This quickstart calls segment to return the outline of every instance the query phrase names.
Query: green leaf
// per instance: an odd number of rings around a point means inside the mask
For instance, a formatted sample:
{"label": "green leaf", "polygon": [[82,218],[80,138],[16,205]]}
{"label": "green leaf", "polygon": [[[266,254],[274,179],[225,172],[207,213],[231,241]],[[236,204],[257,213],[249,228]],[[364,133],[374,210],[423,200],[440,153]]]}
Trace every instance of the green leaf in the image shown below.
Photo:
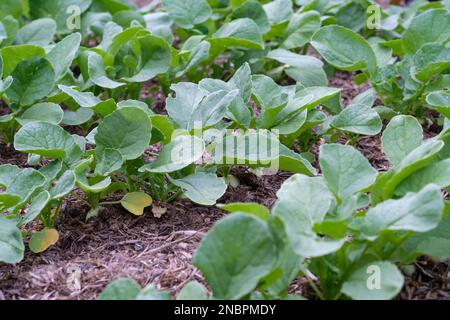
{"label": "green leaf", "polygon": [[436,110],[443,114],[445,116],[450,119],[450,94],[444,91],[437,91],[429,93],[426,97],[426,100],[427,104],[431,106],[431,108]]}
{"label": "green leaf", "polygon": [[168,291],[161,291],[157,290],[155,286],[152,283],[141,290],[139,294],[137,295],[136,300],[170,300],[171,298],[171,293]]}
{"label": "green leaf", "polygon": [[407,53],[414,53],[425,44],[433,42],[445,42],[450,36],[450,13],[444,9],[437,9],[435,10],[427,10],[413,18],[408,28],[404,33],[403,38],[403,45]]}
{"label": "green leaf", "polygon": [[145,150],[149,145],[151,138],[151,121],[145,112],[139,108],[135,107],[125,107],[117,110],[103,119],[98,128],[95,136],[96,146],[96,155],[100,157],[105,149],[114,149],[120,152],[124,160],[132,160],[137,158],[142,155]]}
{"label": "green leaf", "polygon": [[143,192],[130,192],[132,193],[127,193],[122,199],[120,202],[123,207],[127,210],[135,215],[139,216],[143,215],[144,211],[145,208],[151,205],[153,201],[151,197],[145,193]]}
{"label": "green leaf", "polygon": [[395,191],[395,188],[405,179],[415,172],[431,164],[438,157],[439,153],[444,147],[444,142],[440,140],[433,140],[431,139],[424,142],[423,144],[412,151],[402,160],[398,166],[394,167],[390,173],[390,179],[384,184],[383,195],[384,199],[388,199],[392,197]]}
{"label": "green leaf", "polygon": [[3,212],[10,208],[11,208],[18,204],[21,200],[21,199],[19,196],[11,194],[4,193],[0,193],[0,212]]}
{"label": "green leaf", "polygon": [[432,183],[438,185],[443,188],[450,186],[450,159],[446,159],[434,163],[416,172],[401,182],[397,187],[395,191],[396,195],[403,195],[409,192],[417,192],[428,184]]}
{"label": "green leaf", "polygon": [[203,285],[196,281],[192,281],[188,283],[187,283],[179,293],[176,299],[179,300],[207,300],[208,298],[207,290],[206,289]]}
{"label": "green leaf", "polygon": [[[285,181],[277,194],[278,199],[273,209],[274,215],[280,218],[283,223],[289,240],[295,253],[304,257],[308,256],[316,257],[328,254],[337,250],[342,246],[343,240],[326,239],[318,236],[313,230],[314,224],[322,222],[331,205],[333,197],[322,177],[308,177],[296,174]],[[297,194],[303,194],[304,197],[299,198]]]}
{"label": "green leaf", "polygon": [[5,164],[0,166],[0,185],[5,188],[8,188],[12,183],[16,177],[22,170],[18,167],[14,165],[9,164]]}
{"label": "green leaf", "polygon": [[46,228],[38,232],[33,233],[30,239],[29,244],[30,250],[34,253],[38,253],[42,252],[46,250],[51,246],[55,244],[59,239],[59,233],[54,229],[52,229]]}
{"label": "green leaf", "polygon": [[49,18],[44,18],[42,19],[38,19],[31,22],[18,30],[15,42],[18,44],[29,44],[34,45],[45,46],[52,42],[54,36],[56,32],[56,24],[54,20]]}
{"label": "green leaf", "polygon": [[267,225],[259,219],[248,215],[237,213],[224,218],[213,227],[202,241],[193,258],[193,264],[202,272],[211,288],[216,299],[240,299],[255,289],[260,279],[272,271],[277,259],[276,248],[270,231]]}
{"label": "green leaf", "polygon": [[341,130],[358,134],[369,135],[375,135],[379,133],[382,128],[382,124],[381,119],[376,111],[368,105],[364,104],[352,104],[339,113],[338,115],[334,117],[330,125]]}
{"label": "green leaf", "polygon": [[264,49],[264,44],[261,33],[257,24],[252,20],[248,18],[241,18],[226,23],[213,34],[212,38],[208,39],[212,45],[221,48],[236,47],[252,49]]}
{"label": "green leaf", "polygon": [[314,35],[311,44],[323,57],[328,63],[339,69],[352,71],[359,70],[363,70],[367,69],[371,74],[375,73],[377,64],[375,55],[373,49],[365,39],[351,30],[337,25],[333,25],[320,28]]}
{"label": "green leaf", "polygon": [[283,47],[287,49],[292,49],[301,47],[310,42],[311,38],[316,31],[320,28],[321,24],[320,14],[316,11],[308,11],[294,14],[291,18],[285,32],[285,36],[286,38],[283,43]]}
{"label": "green leaf", "polygon": [[90,79],[93,83],[103,88],[114,89],[119,87],[125,85],[125,83],[117,82],[110,79],[107,75],[105,70],[105,66],[102,58],[98,53],[90,52],[88,56],[88,71]]}
{"label": "green leaf", "polygon": [[0,216],[0,261],[6,263],[14,264],[20,262],[23,258],[25,250],[21,231],[17,226],[15,221],[2,216]]}
{"label": "green leaf", "polygon": [[388,261],[373,261],[355,270],[343,284],[341,291],[352,299],[359,300],[388,300],[394,298],[399,293],[403,286],[404,280],[403,276],[396,266],[392,263]]}
{"label": "green leaf", "polygon": [[198,172],[180,179],[169,179],[173,184],[183,189],[184,191],[184,195],[190,199],[194,202],[199,204],[209,206],[214,205],[219,198],[223,196],[227,188],[227,186],[223,178],[216,177],[216,174],[210,173]]}
{"label": "green leaf", "polygon": [[51,199],[50,193],[47,191],[42,191],[36,196],[32,198],[29,206],[27,210],[25,215],[22,218],[20,224],[24,225],[32,221],[39,216],[46,206],[47,206]]}
{"label": "green leaf", "polygon": [[1,49],[1,54],[3,62],[3,76],[4,78],[10,75],[19,63],[28,59],[35,57],[45,57],[46,55],[44,48],[34,45],[17,45],[15,46],[6,47]]}
{"label": "green leaf", "polygon": [[16,150],[40,155],[46,157],[64,159],[74,152],[80,152],[80,148],[76,144],[74,138],[62,128],[53,124],[45,122],[31,122],[20,129],[15,136],[14,146]]}
{"label": "green leaf", "polygon": [[119,279],[114,281],[107,285],[100,295],[99,294],[98,300],[135,300],[140,292],[141,288],[138,283],[131,279],[125,278]]}
{"label": "green leaf", "polygon": [[387,126],[383,133],[381,140],[384,152],[388,158],[394,165],[398,165],[409,153],[421,145],[423,141],[423,131],[421,126],[417,119],[411,116],[404,115],[400,115],[393,118]]}
{"label": "green leaf", "polygon": [[419,80],[423,82],[427,82],[434,76],[442,72],[450,66],[450,50],[445,45],[434,43],[430,43],[432,44],[427,44],[420,48],[414,57],[415,77]]}
{"label": "green leaf", "polygon": [[266,13],[264,10],[262,5],[258,2],[254,0],[249,0],[251,1],[246,1],[234,10],[231,15],[231,19],[233,20],[241,18],[249,18],[253,20],[258,26],[260,30],[263,34],[270,30],[270,24]]}
{"label": "green leaf", "polygon": [[50,196],[51,194],[52,199],[60,199],[67,195],[68,194],[73,190],[75,186],[76,178],[74,172],[71,170],[67,170],[56,182],[52,187],[50,191]]}
{"label": "green leaf", "polygon": [[150,80],[156,76],[167,72],[170,68],[172,59],[171,48],[167,42],[162,38],[150,35],[137,38],[140,47],[139,50],[139,67],[135,74],[130,77],[124,77],[123,79],[129,82],[144,82]]}
{"label": "green leaf", "polygon": [[52,65],[55,71],[55,79],[58,80],[62,78],[68,71],[77,53],[80,46],[81,39],[81,35],[78,33],[74,33],[69,35],[56,44],[49,52],[47,55],[48,60]]}
{"label": "green leaf", "polygon": [[36,170],[31,168],[26,168],[17,173],[6,190],[7,193],[19,196],[20,202],[15,209],[18,209],[25,204],[35,191],[45,185],[46,179],[42,174]]}
{"label": "green leaf", "polygon": [[188,128],[191,116],[202,100],[204,96],[204,92],[201,90],[197,84],[186,82],[182,82],[171,85],[171,90],[175,91],[177,97],[169,96],[166,100],[166,108],[169,115],[175,123],[179,128]]}
{"label": "green leaf", "polygon": [[439,186],[433,184],[429,184],[420,191],[416,193],[408,193],[403,198],[396,200],[388,200],[381,203],[374,207],[370,208],[365,217],[362,227],[363,233],[370,239],[374,239],[381,231],[388,230],[405,230],[419,232],[425,232],[433,229],[437,227],[442,218],[442,214],[444,207],[444,202],[442,198]]}
{"label": "green leaf", "polygon": [[32,18],[51,17],[56,21],[57,27],[57,32],[60,34],[65,34],[70,33],[74,31],[71,26],[68,22],[74,22],[73,19],[74,14],[82,14],[91,6],[92,0],[47,0],[43,2],[40,0],[28,0],[30,5],[30,14]]}
{"label": "green leaf", "polygon": [[196,25],[200,24],[204,22],[212,15],[212,11],[210,6],[207,1],[203,0],[163,0],[163,5],[165,10],[167,10],[174,21],[179,27],[186,29],[192,29]]}
{"label": "green leaf", "polygon": [[370,186],[375,182],[378,172],[372,167],[367,159],[358,151],[351,146],[336,144],[328,144],[320,146],[319,162],[324,176],[331,191],[343,199],[353,194]]}
{"label": "green leaf", "polygon": [[185,135],[178,136],[170,143],[163,148],[156,161],[145,165],[138,170],[141,172],[167,173],[181,170],[201,158],[203,154],[205,147],[204,141],[198,137]]}
{"label": "green leaf", "polygon": [[293,67],[302,68],[322,68],[323,64],[320,60],[312,56],[306,55],[300,55],[284,49],[276,49],[269,52],[267,55],[268,58],[273,59],[279,62]]}
{"label": "green leaf", "polygon": [[265,221],[268,221],[270,217],[270,211],[264,206],[257,203],[237,202],[239,203],[218,204],[217,207],[221,208],[221,209],[232,213],[237,212],[241,212],[250,214],[260,218],[261,219]]}
{"label": "green leaf", "polygon": [[65,125],[74,126],[78,126],[88,122],[93,117],[94,113],[92,110],[85,108],[79,108],[75,111],[67,110],[64,111],[64,116],[62,122]]}
{"label": "green leaf", "polygon": [[22,1],[12,0],[2,0],[0,4],[0,18],[3,18],[9,15],[11,15],[16,19],[20,17],[23,13],[23,6],[21,2]]}
{"label": "green leaf", "polygon": [[52,66],[48,60],[40,58],[33,58],[20,62],[11,74],[14,80],[6,93],[12,102],[22,105],[30,105],[39,100],[47,96],[53,88],[55,84],[55,72]]}
{"label": "green leaf", "polygon": [[272,25],[277,24],[289,19],[293,13],[293,8],[292,1],[288,0],[275,0],[264,5],[264,9],[267,15],[269,20]]}
{"label": "green leaf", "polygon": [[29,123],[34,122],[39,122],[39,121],[51,123],[56,125],[60,123],[63,119],[64,113],[60,106],[56,104],[52,103],[38,103],[27,109],[20,117],[16,117],[16,120],[23,126]]}

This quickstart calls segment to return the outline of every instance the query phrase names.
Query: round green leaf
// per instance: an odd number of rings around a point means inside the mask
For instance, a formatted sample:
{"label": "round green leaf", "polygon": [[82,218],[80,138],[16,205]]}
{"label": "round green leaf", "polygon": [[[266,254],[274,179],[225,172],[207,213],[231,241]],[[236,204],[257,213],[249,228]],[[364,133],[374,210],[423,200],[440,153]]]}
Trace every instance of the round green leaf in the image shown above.
{"label": "round green leaf", "polygon": [[266,223],[260,219],[246,214],[237,213],[226,217],[214,226],[202,241],[193,258],[193,263],[204,275],[213,292],[215,298],[222,299],[237,299],[241,298],[255,289],[260,279],[271,272],[277,260],[276,248],[270,231]]}
{"label": "round green leaf", "polygon": [[341,291],[345,294],[353,299],[360,300],[388,300],[394,298],[400,291],[403,286],[404,280],[403,276],[396,266],[390,262],[386,261],[375,261],[365,265],[353,272],[350,276],[344,283]]}
{"label": "round green leaf", "polygon": [[63,119],[64,113],[60,106],[56,104],[52,103],[38,103],[27,109],[21,116],[15,119],[23,126],[29,123],[39,121],[48,122],[56,125],[60,123]]}
{"label": "round green leaf", "polygon": [[33,58],[20,62],[11,74],[14,80],[6,93],[12,102],[22,105],[30,105],[39,100],[47,96],[53,88],[55,84],[55,72],[52,66],[48,60],[40,58]]}
{"label": "round green leaf", "polygon": [[150,143],[152,126],[148,115],[141,109],[134,107],[125,107],[117,110],[108,116],[104,118],[98,127],[95,139],[97,148],[95,152],[101,155],[106,148],[118,150],[122,155],[124,160],[130,160],[135,159],[141,156]]}
{"label": "round green leaf", "polygon": [[375,55],[373,49],[363,37],[349,29],[341,26],[333,25],[320,28],[314,35],[310,44],[322,55],[327,62],[339,69],[354,71],[367,69],[371,73],[375,72],[377,64]]}

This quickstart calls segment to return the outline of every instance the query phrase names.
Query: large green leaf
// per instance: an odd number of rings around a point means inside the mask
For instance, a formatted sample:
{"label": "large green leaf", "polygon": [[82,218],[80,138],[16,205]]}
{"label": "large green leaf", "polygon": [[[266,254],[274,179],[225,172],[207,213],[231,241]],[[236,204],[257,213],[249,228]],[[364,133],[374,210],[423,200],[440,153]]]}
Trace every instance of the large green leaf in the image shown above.
{"label": "large green leaf", "polygon": [[237,299],[241,298],[255,289],[260,279],[271,272],[277,260],[276,248],[270,231],[267,225],[260,219],[247,214],[237,213],[225,218],[215,225],[208,233],[201,243],[193,258],[193,264],[202,272],[212,289],[214,297],[220,299]]}
{"label": "large green leaf", "polygon": [[139,64],[135,74],[129,77],[124,77],[124,80],[131,82],[144,82],[149,80],[160,74],[167,72],[171,65],[171,48],[167,42],[162,38],[151,35],[146,35],[137,39],[140,47],[138,53],[139,59]]}
{"label": "large green leaf", "polygon": [[114,89],[119,87],[125,85],[125,83],[115,81],[109,78],[106,73],[104,62],[102,58],[98,53],[90,52],[88,56],[88,71],[90,79],[93,83],[103,88]]}
{"label": "large green leaf", "polygon": [[249,0],[251,1],[246,1],[241,5],[234,10],[231,15],[231,19],[248,18],[253,19],[263,34],[270,30],[270,23],[268,19],[267,15],[262,6],[259,2],[254,0]]}
{"label": "large green leaf", "polygon": [[377,205],[376,207],[370,208],[365,217],[362,227],[362,231],[368,238],[373,239],[382,231],[387,230],[405,230],[419,232],[425,232],[436,228],[441,220],[444,207],[444,202],[442,198],[439,186],[433,184],[429,184],[420,191],[416,193],[408,193],[403,198],[396,200],[388,200]]}
{"label": "large green leaf", "polygon": [[167,10],[174,21],[177,25],[185,29],[192,29],[196,25],[200,24],[208,19],[211,15],[212,11],[210,6],[206,0],[163,0],[163,5],[165,10]]}
{"label": "large green leaf", "polygon": [[1,49],[1,52],[3,64],[3,76],[4,78],[10,75],[19,63],[30,58],[37,57],[45,57],[46,54],[44,48],[34,45],[17,45],[13,46],[6,47]]}
{"label": "large green leaf", "polygon": [[365,39],[351,30],[341,26],[333,25],[320,28],[314,35],[311,44],[324,58],[329,63],[337,68],[350,71],[367,69],[371,73],[375,73],[377,64],[375,55],[373,49]]}
{"label": "large green leaf", "polygon": [[291,16],[293,12],[293,8],[292,1],[288,0],[274,0],[264,5],[264,9],[268,17],[269,21],[272,25],[281,23],[282,22],[288,20]]}
{"label": "large green leaf", "polygon": [[[120,153],[122,160],[130,160],[135,159],[142,155],[149,145],[151,138],[151,133],[152,129],[151,122],[148,116],[142,109],[135,107],[125,107],[117,110],[103,119],[98,127],[95,135],[96,147],[96,154],[100,162],[106,161],[112,156],[106,150],[115,150],[115,154]],[[103,173],[108,172],[113,167],[117,169],[116,160],[108,166],[104,167]]]}
{"label": "large green leaf", "polygon": [[[316,257],[328,254],[337,250],[342,246],[344,240],[338,239],[328,239],[318,236],[313,230],[314,224],[322,222],[332,203],[333,197],[322,177],[308,177],[301,175],[294,175],[285,182],[277,193],[278,199],[273,209],[273,213],[283,221],[288,238],[296,254],[305,257],[309,256]],[[299,199],[298,194],[304,195]]]}
{"label": "large green leaf", "polygon": [[394,264],[388,261],[374,261],[363,266],[354,271],[343,284],[341,291],[351,298],[357,300],[388,300],[394,298],[399,293],[403,286],[404,279],[402,274]]}
{"label": "large green leaf", "polygon": [[375,135],[379,133],[382,128],[382,124],[381,119],[376,111],[368,105],[364,104],[352,104],[339,113],[338,115],[334,117],[331,123],[332,126],[338,129],[358,134],[369,135]]}
{"label": "large green leaf", "polygon": [[43,122],[48,122],[53,124],[57,124],[61,123],[62,119],[63,119],[64,113],[60,106],[56,104],[52,103],[38,103],[27,109],[25,111],[20,117],[16,117],[16,120],[23,126],[29,123],[34,122],[42,121]]}
{"label": "large green leaf", "polygon": [[47,96],[53,88],[55,84],[55,72],[52,66],[48,60],[40,58],[33,58],[20,62],[11,74],[14,80],[6,93],[12,102],[22,105],[30,105],[38,100]]}
{"label": "large green leaf", "polygon": [[47,55],[47,59],[52,65],[55,71],[55,79],[58,80],[64,76],[68,72],[71,65],[78,51],[80,45],[81,39],[81,35],[78,33],[73,33],[63,39],[59,42],[51,49]]}
{"label": "large green leaf", "polygon": [[417,192],[428,184],[433,183],[438,185],[443,188],[450,186],[450,159],[446,159],[434,163],[416,172],[404,180],[397,186],[396,190],[396,194],[404,195],[408,192]]}
{"label": "large green leaf", "polygon": [[426,98],[426,100],[427,104],[431,106],[431,108],[435,109],[441,113],[445,116],[450,119],[450,95],[448,92],[442,91],[434,91],[436,92],[429,93]]}
{"label": "large green leaf", "polygon": [[381,140],[384,152],[388,158],[393,164],[397,165],[412,151],[421,145],[423,141],[423,131],[421,126],[417,119],[411,116],[401,115],[393,118],[387,126],[383,133]]}
{"label": "large green leaf", "polygon": [[223,196],[227,188],[227,186],[223,178],[218,178],[215,174],[211,173],[197,172],[193,174],[180,179],[169,179],[172,183],[184,190],[184,195],[193,201],[199,204],[204,205],[214,205],[219,198]]}
{"label": "large green leaf", "polygon": [[19,196],[11,194],[4,193],[0,193],[0,213],[1,213],[13,207],[19,203],[21,199]]}
{"label": "large green leaf", "polygon": [[203,154],[205,146],[204,141],[198,137],[186,135],[181,135],[173,139],[172,142],[165,146],[159,155],[156,161],[145,165],[138,170],[143,172],[166,173],[173,172],[184,168],[201,158]]}
{"label": "large green leaf", "polygon": [[403,35],[403,43],[406,53],[414,53],[425,44],[433,42],[445,42],[450,36],[450,13],[444,9],[438,9],[434,10],[427,10],[415,17]]}
{"label": "large green leaf", "polygon": [[30,5],[30,13],[33,19],[44,17],[51,17],[56,21],[57,25],[57,33],[65,34],[75,31],[70,28],[70,24],[68,22],[73,22],[74,16],[84,13],[90,6],[93,0],[48,0],[44,1],[38,0],[28,0]]}
{"label": "large green leaf", "polygon": [[14,146],[16,150],[40,155],[46,157],[63,159],[75,152],[80,152],[80,149],[72,136],[59,126],[45,122],[31,122],[20,129],[15,136]]}
{"label": "large green leaf", "polygon": [[24,254],[24,245],[21,230],[17,227],[16,222],[5,217],[0,216],[0,261],[6,263],[10,263],[12,264],[20,262],[23,258]]}
{"label": "large green leaf", "polygon": [[30,44],[34,45],[45,46],[52,42],[54,36],[56,32],[56,24],[54,20],[49,18],[44,18],[42,19],[38,19],[31,22],[18,30],[15,40],[17,44]]}
{"label": "large green leaf", "polygon": [[252,20],[248,18],[241,18],[226,23],[213,34],[212,38],[209,39],[212,45],[220,48],[237,47],[253,49],[264,49],[264,44],[261,33],[257,24]]}
{"label": "large green leaf", "polygon": [[343,199],[353,194],[370,186],[374,183],[378,173],[370,164],[368,160],[358,151],[351,146],[336,144],[327,144],[321,146],[320,150],[319,161],[321,169],[329,187],[336,195]]}
{"label": "large green leaf", "polygon": [[301,47],[308,43],[315,32],[320,28],[321,24],[320,14],[316,11],[311,10],[305,12],[294,14],[291,18],[287,27],[285,33],[286,38],[283,43],[283,47],[290,49]]}

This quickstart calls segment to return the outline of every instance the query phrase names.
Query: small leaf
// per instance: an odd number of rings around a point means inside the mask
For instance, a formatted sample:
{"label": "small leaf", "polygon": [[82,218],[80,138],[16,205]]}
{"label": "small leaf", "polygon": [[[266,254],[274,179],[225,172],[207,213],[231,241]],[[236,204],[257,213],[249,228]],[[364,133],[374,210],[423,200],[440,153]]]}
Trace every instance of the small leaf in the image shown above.
{"label": "small leaf", "polygon": [[30,250],[35,253],[39,253],[44,251],[48,249],[48,248],[56,243],[59,239],[59,233],[54,229],[50,229],[46,228],[38,232],[34,233],[33,233],[30,239],[29,244]]}
{"label": "small leaf", "polygon": [[146,193],[140,192],[131,192],[133,193],[128,193],[124,196],[120,202],[125,209],[137,216],[143,215],[144,211],[144,209],[152,204],[152,198],[148,195]]}

